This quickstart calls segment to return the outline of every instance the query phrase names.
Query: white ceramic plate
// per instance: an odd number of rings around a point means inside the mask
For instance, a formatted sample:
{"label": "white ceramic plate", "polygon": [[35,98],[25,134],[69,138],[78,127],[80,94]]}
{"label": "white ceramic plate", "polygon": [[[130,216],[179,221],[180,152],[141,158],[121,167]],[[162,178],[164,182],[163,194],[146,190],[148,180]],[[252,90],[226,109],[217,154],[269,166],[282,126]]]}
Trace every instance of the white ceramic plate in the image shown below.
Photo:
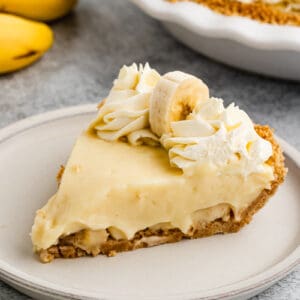
{"label": "white ceramic plate", "polygon": [[287,274],[300,262],[300,218],[299,153],[286,143],[281,141],[286,154],[289,171],[287,179],[276,195],[255,217],[252,223],[237,234],[222,235],[119,254],[112,258],[102,256],[72,260],[56,260],[50,264],[41,264],[33,254],[29,234],[36,209],[40,208],[56,190],[55,176],[60,165],[65,162],[77,136],[96,113],[95,105],[85,105],[56,111],[26,119],[0,131],[0,197],[1,201],[0,218],[0,278],[25,293],[37,299],[173,299],[245,299],[263,290]]}
{"label": "white ceramic plate", "polygon": [[278,26],[261,23],[244,17],[226,16],[217,13],[201,5],[189,2],[185,2],[173,4],[169,3],[164,0],[130,0],[137,5],[146,13],[156,19],[160,20],[173,35],[181,41],[197,51],[207,56],[227,64],[246,70],[276,77],[296,80],[300,80],[300,27],[292,26]]}

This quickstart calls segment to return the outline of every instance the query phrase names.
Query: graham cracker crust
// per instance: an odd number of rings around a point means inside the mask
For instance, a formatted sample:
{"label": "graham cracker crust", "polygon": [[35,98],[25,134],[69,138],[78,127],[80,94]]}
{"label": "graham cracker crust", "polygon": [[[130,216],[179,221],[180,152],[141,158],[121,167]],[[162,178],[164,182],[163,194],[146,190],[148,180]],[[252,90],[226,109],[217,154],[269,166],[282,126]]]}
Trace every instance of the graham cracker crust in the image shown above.
{"label": "graham cracker crust", "polygon": [[239,16],[246,17],[262,22],[271,24],[284,25],[291,25],[300,26],[300,12],[286,11],[286,9],[291,1],[287,0],[283,1],[282,5],[271,4],[265,3],[260,0],[252,3],[245,3],[234,0],[165,0],[172,3],[187,1],[189,1],[204,5],[213,10],[219,13],[226,15],[234,15]]}
{"label": "graham cracker crust", "polygon": [[[255,125],[256,132],[263,138],[267,140],[272,144],[273,154],[267,163],[273,167],[275,177],[271,184],[271,188],[263,190],[260,194],[242,214],[240,221],[235,221],[232,212],[228,221],[220,219],[215,220],[209,223],[200,223],[190,230],[189,234],[184,234],[178,228],[168,229],[154,229],[147,228],[136,233],[133,239],[129,240],[122,239],[117,241],[109,234],[107,241],[99,245],[98,249],[90,253],[76,246],[84,234],[84,230],[61,238],[58,243],[45,250],[42,250],[37,253],[43,263],[51,262],[55,258],[73,258],[85,256],[95,256],[99,254],[104,254],[108,256],[113,256],[118,252],[133,250],[161,244],[178,242],[183,239],[192,239],[210,236],[217,234],[221,234],[238,232],[240,229],[251,221],[254,214],[265,205],[268,200],[276,191],[278,187],[284,180],[287,171],[284,165],[284,157],[280,147],[274,137],[272,129],[269,126]],[[57,178],[59,182],[63,172],[63,166],[59,172]]]}

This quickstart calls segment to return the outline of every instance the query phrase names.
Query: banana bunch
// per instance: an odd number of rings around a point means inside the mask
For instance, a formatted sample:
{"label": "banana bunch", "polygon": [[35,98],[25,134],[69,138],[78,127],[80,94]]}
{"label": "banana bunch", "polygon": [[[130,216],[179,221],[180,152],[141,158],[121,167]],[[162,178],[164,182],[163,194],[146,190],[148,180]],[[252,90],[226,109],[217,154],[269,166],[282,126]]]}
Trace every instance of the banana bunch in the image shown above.
{"label": "banana bunch", "polygon": [[[38,21],[51,21],[67,14],[75,5],[78,0],[0,0],[0,74],[6,73],[18,70],[29,65],[41,57],[53,44],[53,32],[49,26]],[[29,18],[30,20],[23,18],[24,17]]]}
{"label": "banana bunch", "polygon": [[6,73],[20,69],[32,63],[42,56],[50,47],[53,41],[53,35],[51,29],[46,25],[42,23],[21,18],[16,16],[0,13],[0,73]]}
{"label": "banana bunch", "polygon": [[199,106],[207,101],[209,97],[209,89],[203,81],[189,74],[179,71],[175,71],[166,74],[160,78],[152,94],[150,101],[149,118],[151,129],[156,135],[160,137],[164,134],[167,134],[171,132],[171,123],[182,120],[186,120],[189,115],[199,107]]}

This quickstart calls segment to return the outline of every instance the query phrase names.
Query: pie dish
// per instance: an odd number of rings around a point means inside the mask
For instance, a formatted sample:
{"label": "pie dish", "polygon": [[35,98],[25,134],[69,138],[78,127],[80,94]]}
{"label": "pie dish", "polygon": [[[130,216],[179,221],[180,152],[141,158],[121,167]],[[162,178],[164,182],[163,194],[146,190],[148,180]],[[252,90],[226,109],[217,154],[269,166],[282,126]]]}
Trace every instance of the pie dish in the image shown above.
{"label": "pie dish", "polygon": [[300,80],[300,62],[299,58],[300,52],[300,27],[298,26],[268,24],[250,18],[233,15],[228,16],[217,12],[202,4],[193,3],[192,1],[185,1],[174,4],[164,0],[132,0],[143,12],[161,22],[172,35],[188,46],[206,56],[231,66],[248,71],[280,78],[296,80]]}
{"label": "pie dish", "polygon": [[165,0],[173,3],[187,1],[189,1],[204,5],[214,10],[219,13],[230,16],[239,16],[251,18],[258,21],[267,23],[271,24],[286,25],[300,26],[300,2],[297,0],[228,0]]}
{"label": "pie dish", "polygon": [[98,116],[78,138],[66,165],[58,174],[59,187],[57,192],[42,209],[37,212],[31,235],[34,247],[42,262],[48,262],[59,257],[67,258],[103,254],[112,256],[119,252],[178,241],[185,238],[195,238],[239,231],[265,203],[283,181],[286,173],[282,151],[273,136],[272,130],[267,126],[254,125],[246,113],[233,104],[225,108],[221,99],[210,97],[208,87],[198,78],[180,71],[171,72],[161,76],[147,64],[138,67],[134,64],[122,68],[108,96],[99,106]]}

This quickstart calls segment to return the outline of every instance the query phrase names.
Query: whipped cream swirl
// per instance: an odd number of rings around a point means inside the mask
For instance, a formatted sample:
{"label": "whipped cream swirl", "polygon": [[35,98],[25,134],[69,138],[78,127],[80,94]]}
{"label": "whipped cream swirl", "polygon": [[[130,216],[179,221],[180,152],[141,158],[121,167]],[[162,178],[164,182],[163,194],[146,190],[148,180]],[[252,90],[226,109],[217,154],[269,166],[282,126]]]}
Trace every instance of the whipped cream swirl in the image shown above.
{"label": "whipped cream swirl", "polygon": [[246,113],[233,104],[225,108],[223,104],[223,100],[215,98],[211,98],[196,109],[193,113],[189,115],[187,120],[179,121],[171,123],[172,133],[161,137],[161,143],[169,152],[170,163],[174,166],[180,168],[187,173],[199,166],[210,165],[208,166],[224,167],[228,166],[228,172],[239,172],[243,170],[245,176],[254,173],[265,172],[265,163],[272,154],[272,147],[270,143],[259,136],[256,132],[252,122]]}
{"label": "whipped cream swirl", "polygon": [[148,144],[149,145],[155,145],[159,144],[159,139],[149,130],[149,99],[154,87],[160,78],[158,72],[150,68],[148,62],[145,66],[133,64],[130,66],[123,66],[119,73],[118,78],[114,81],[114,85],[108,96],[100,107],[97,118],[91,125],[90,129],[94,130],[98,137],[104,140],[109,141],[125,140],[134,145]]}

